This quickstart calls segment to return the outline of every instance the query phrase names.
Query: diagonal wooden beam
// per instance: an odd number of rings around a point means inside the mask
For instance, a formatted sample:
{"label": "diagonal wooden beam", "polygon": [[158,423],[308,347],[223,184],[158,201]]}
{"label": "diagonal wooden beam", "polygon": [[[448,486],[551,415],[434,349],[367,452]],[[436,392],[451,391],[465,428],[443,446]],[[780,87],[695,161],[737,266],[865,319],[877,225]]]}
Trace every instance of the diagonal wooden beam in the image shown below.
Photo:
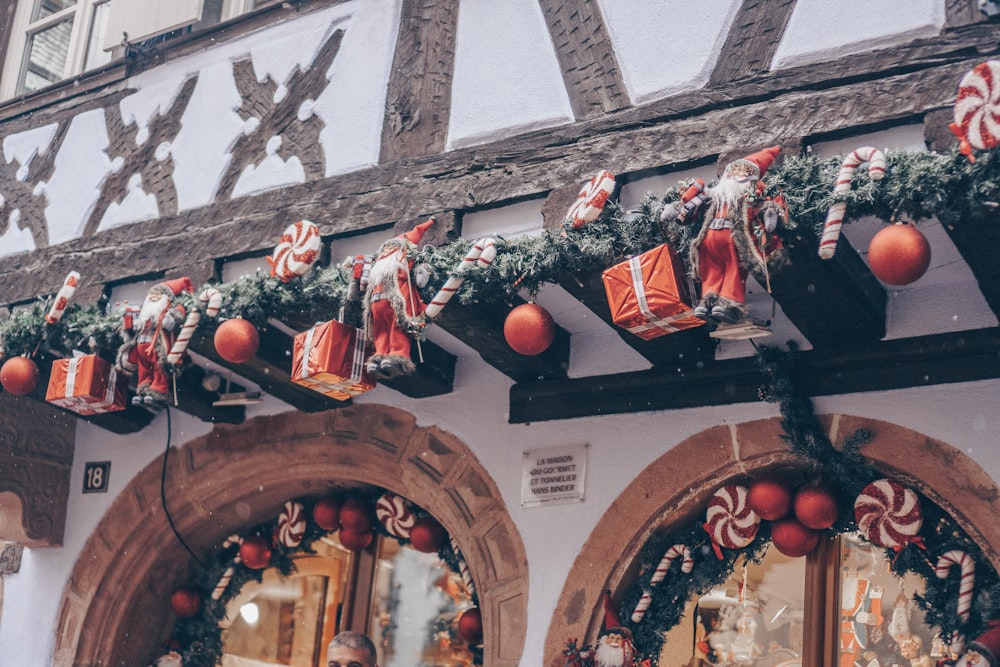
{"label": "diagonal wooden beam", "polygon": [[736,81],[768,72],[773,57],[797,0],[743,0],[709,80],[710,86]]}
{"label": "diagonal wooden beam", "polygon": [[994,313],[1000,317],[1000,264],[997,260],[997,255],[1000,250],[1000,213],[987,209],[978,215],[958,220],[941,220],[942,225],[971,270],[987,302]]}

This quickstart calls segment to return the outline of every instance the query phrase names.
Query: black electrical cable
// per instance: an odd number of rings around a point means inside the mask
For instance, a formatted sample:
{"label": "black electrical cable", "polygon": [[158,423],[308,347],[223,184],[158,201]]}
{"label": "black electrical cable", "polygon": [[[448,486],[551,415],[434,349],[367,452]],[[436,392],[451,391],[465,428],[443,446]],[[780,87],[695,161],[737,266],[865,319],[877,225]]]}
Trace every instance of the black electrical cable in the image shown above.
{"label": "black electrical cable", "polygon": [[164,512],[170,526],[173,532],[179,541],[197,563],[204,569],[206,567],[189,546],[176,527],[172,517],[167,506],[165,489],[166,475],[169,455],[171,447],[171,415],[169,406],[166,406],[167,430],[166,449],[163,458],[163,464],[161,474],[161,485],[160,489],[161,501]]}

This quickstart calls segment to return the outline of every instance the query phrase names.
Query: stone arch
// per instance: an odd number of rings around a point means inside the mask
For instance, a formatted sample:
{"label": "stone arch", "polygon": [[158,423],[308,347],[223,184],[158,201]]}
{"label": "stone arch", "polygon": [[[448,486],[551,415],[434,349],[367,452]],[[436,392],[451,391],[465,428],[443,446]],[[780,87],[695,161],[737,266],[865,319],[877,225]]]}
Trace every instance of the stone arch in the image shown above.
{"label": "stone arch", "polygon": [[[712,427],[683,441],[643,470],[602,515],[574,562],[562,590],[546,636],[544,665],[562,667],[566,659],[561,654],[568,636],[591,639],[599,632],[604,615],[599,600],[604,589],[618,590],[628,576],[642,546],[657,528],[676,522],[686,522],[702,510],[722,480],[775,465],[796,462],[784,441],[779,418]],[[955,447],[899,425],[878,420],[841,415],[821,417],[833,442],[864,427],[873,434],[863,453],[875,467],[913,486],[951,515],[982,550],[994,567],[1000,569],[1000,524],[994,520],[1000,510],[1000,491],[992,478],[978,465]]]}
{"label": "stone arch", "polygon": [[[291,413],[255,418],[237,426],[222,425],[172,452],[168,462],[168,505],[177,529],[204,562],[231,532],[273,518],[289,498],[325,493],[339,482],[365,482],[403,494],[434,515],[455,539],[474,575],[483,616],[486,667],[511,667],[519,662],[527,626],[527,561],[523,544],[497,487],[467,445],[440,428],[418,426],[413,414],[382,405],[354,405],[317,414]],[[141,665],[153,661],[171,617],[167,600],[174,585],[190,574],[191,559],[171,531],[159,500],[162,455],[140,472],[119,495],[85,545],[75,565],[61,601],[54,662],[60,665]]]}

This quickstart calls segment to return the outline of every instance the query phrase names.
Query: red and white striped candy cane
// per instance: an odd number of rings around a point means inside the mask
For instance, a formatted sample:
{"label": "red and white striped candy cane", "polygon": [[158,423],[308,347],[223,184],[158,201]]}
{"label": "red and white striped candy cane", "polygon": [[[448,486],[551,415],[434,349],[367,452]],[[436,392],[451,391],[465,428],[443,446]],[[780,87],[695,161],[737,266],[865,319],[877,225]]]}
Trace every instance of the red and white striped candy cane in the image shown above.
{"label": "red and white striped candy cane", "polygon": [[[238,550],[233,560],[233,564],[228,567],[213,590],[211,597],[214,600],[219,600],[227,587],[235,571],[235,566],[241,563],[241,558]],[[228,537],[223,543],[223,549],[227,549],[233,546],[241,545],[243,540],[240,536],[235,534]]]}
{"label": "red and white striped candy cane", "polygon": [[971,556],[960,550],[951,550],[940,556],[934,571],[937,577],[943,579],[947,578],[952,564],[960,567],[961,575],[957,608],[957,614],[963,623],[968,622],[971,607],[974,582],[975,565]]}
{"label": "red and white striped candy cane", "polygon": [[[886,158],[880,150],[870,146],[857,148],[845,158],[840,168],[834,190],[834,194],[842,194],[850,191],[852,179],[861,165],[867,162],[869,176],[874,182],[883,179],[886,167]],[[840,234],[843,221],[846,211],[846,201],[838,201],[833,204],[828,212],[820,242],[818,253],[821,258],[828,259],[833,257]]]}
{"label": "red and white striped candy cane", "polygon": [[55,324],[60,320],[75,292],[81,277],[79,273],[75,271],[71,271],[66,277],[62,286],[58,292],[55,301],[51,307],[45,319],[50,324]]}
{"label": "red and white striped candy cane", "polygon": [[491,265],[497,251],[494,240],[490,238],[484,238],[476,242],[429,304],[425,311],[426,317],[431,319],[438,315],[443,308],[454,295],[464,281],[467,272],[478,266],[485,270]]}
{"label": "red and white striped candy cane", "polygon": [[454,537],[450,537],[451,546],[458,560],[459,569],[468,593],[471,596],[475,595],[475,587],[468,566],[455,541]]}
{"label": "red and white striped candy cane", "polygon": [[[654,572],[649,583],[651,587],[659,583],[664,579],[674,560],[678,557],[682,558],[681,571],[686,574],[691,572],[694,564],[690,550],[685,544],[675,544],[667,550]],[[644,591],[632,614],[631,619],[634,623],[641,622],[652,600],[652,592]]]}
{"label": "red and white striped candy cane", "polygon": [[169,364],[178,364],[184,355],[195,330],[200,323],[202,307],[208,317],[215,317],[221,308],[222,296],[216,288],[206,288],[199,297],[201,308],[192,308],[185,321],[168,355],[167,360]]}

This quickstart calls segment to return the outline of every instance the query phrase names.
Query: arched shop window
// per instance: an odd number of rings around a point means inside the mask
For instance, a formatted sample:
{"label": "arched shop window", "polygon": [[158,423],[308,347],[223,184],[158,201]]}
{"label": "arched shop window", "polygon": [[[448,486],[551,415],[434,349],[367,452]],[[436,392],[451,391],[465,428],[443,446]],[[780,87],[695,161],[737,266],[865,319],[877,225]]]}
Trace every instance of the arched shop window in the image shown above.
{"label": "arched shop window", "polygon": [[418,664],[463,667],[481,663],[482,630],[472,579],[462,557],[438,522],[404,498],[390,492],[369,489],[321,498],[287,501],[277,519],[228,537],[215,562],[208,564],[197,581],[180,586],[171,598],[171,608],[177,618],[168,650],[157,664],[214,665],[218,659],[223,667],[326,666],[326,647],[337,632],[348,629],[364,632],[375,642],[380,667],[411,667]]}

